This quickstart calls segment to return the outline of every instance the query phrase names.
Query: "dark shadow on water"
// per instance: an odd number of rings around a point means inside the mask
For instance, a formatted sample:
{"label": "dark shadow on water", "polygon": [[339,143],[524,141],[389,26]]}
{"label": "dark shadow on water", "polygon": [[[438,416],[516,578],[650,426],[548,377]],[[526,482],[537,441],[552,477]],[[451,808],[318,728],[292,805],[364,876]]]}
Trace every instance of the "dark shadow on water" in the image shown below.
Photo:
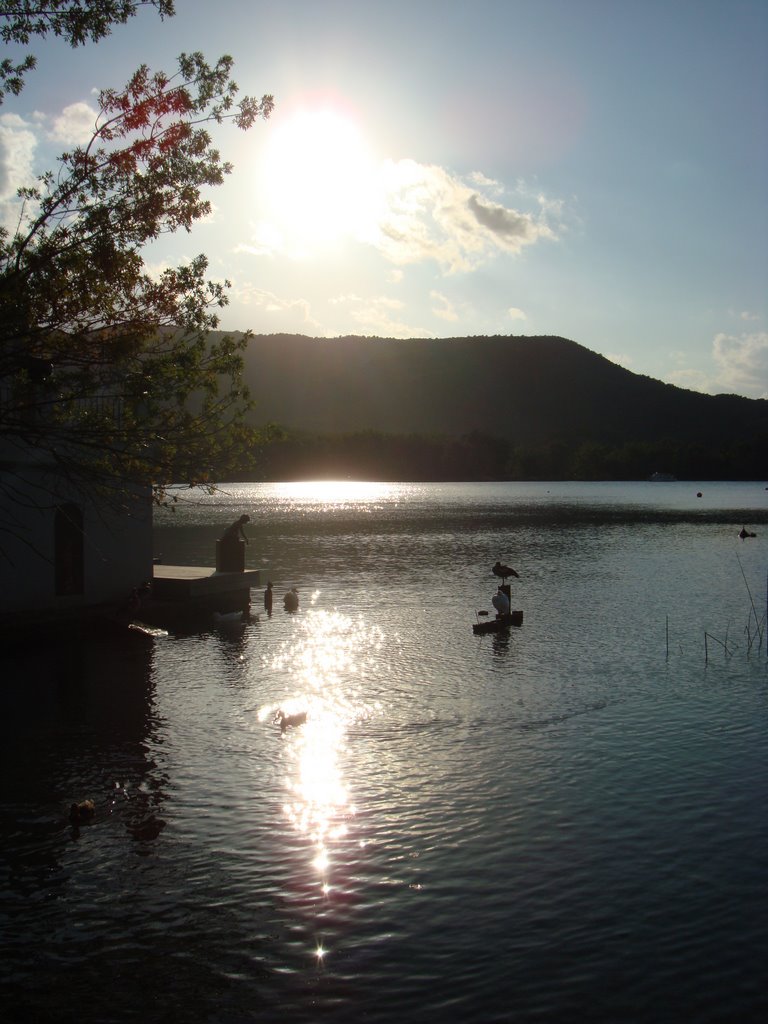
{"label": "dark shadow on water", "polygon": [[[4,657],[0,709],[4,727],[3,769],[0,775],[0,888],[3,893],[0,945],[3,980],[0,1011],[3,1020],[111,1019],[105,1007],[111,985],[120,977],[120,960],[132,956],[126,947],[118,957],[119,940],[113,927],[127,888],[165,829],[166,774],[150,753],[157,724],[152,680],[153,642],[98,634],[19,645]],[[88,799],[95,803],[94,813],[78,824],[70,821],[70,805]],[[127,926],[132,908],[124,907]],[[88,1005],[100,1006],[98,1013],[87,1010]]]}
{"label": "dark shadow on water", "polygon": [[511,644],[510,630],[506,629],[492,635],[492,647],[494,655],[500,657],[506,656],[509,652]]}

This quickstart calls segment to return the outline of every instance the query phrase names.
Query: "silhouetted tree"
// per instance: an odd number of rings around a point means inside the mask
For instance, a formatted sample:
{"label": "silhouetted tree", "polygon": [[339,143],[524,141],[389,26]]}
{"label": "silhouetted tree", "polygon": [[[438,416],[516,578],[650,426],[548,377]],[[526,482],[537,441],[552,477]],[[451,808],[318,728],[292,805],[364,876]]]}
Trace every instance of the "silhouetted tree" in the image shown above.
{"label": "silhouetted tree", "polygon": [[[48,172],[18,193],[24,204],[15,233],[0,232],[0,440],[5,451],[33,447],[36,454],[80,482],[171,481],[181,470],[203,480],[213,459],[221,466],[244,440],[248,393],[242,382],[242,354],[248,336],[208,338],[218,322],[217,310],[227,302],[226,284],[207,281],[205,255],[152,277],[144,266],[142,247],[164,233],[187,229],[211,211],[202,189],[221,184],[231,169],[214,147],[207,126],[230,121],[242,130],[272,113],[273,97],[238,99],[229,56],[210,65],[197,53],[179,57],[177,73],[170,76],[141,67],[122,90],[107,89],[99,95],[99,116],[89,142],[62,155],[56,173]],[[14,485],[7,471],[1,479],[8,490]]]}
{"label": "silhouetted tree", "polygon": [[[175,14],[173,0],[3,0],[0,10],[0,37],[4,43],[27,46],[33,37],[43,38],[50,35],[62,38],[74,48],[89,42],[96,42],[110,34],[113,25],[126,23],[129,18],[135,15],[140,7],[155,7],[162,18]],[[9,57],[0,61],[0,104],[8,92],[16,96],[23,87],[25,75],[36,67],[38,58],[28,53],[18,63]]]}

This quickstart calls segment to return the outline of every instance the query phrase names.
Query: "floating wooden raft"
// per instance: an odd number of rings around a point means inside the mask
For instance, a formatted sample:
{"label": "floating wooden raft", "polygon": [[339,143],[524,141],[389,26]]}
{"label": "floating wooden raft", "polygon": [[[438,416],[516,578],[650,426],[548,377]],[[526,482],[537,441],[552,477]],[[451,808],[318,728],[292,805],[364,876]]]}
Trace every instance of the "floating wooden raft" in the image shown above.
{"label": "floating wooden raft", "polygon": [[478,621],[472,625],[473,633],[478,634],[491,633],[495,633],[512,626],[522,626],[523,622],[523,610],[513,610],[509,613],[499,617],[490,618],[483,621]]}

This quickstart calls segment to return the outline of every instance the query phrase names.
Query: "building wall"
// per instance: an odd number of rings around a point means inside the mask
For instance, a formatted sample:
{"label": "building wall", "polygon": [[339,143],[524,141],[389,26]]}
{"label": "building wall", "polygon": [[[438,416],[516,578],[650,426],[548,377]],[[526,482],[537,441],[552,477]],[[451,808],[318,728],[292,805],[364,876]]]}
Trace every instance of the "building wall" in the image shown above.
{"label": "building wall", "polygon": [[55,469],[41,464],[9,467],[7,463],[0,470],[0,612],[70,610],[106,604],[115,606],[126,602],[131,589],[152,578],[152,514],[151,487],[125,492],[122,487],[111,495],[98,497],[73,487]]}

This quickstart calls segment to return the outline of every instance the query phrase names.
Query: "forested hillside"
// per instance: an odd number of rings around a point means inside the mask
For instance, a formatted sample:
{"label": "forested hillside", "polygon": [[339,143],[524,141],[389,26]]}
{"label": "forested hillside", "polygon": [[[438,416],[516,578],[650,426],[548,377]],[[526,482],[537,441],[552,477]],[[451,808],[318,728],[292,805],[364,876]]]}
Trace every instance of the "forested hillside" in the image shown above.
{"label": "forested hillside", "polygon": [[246,349],[246,379],[256,403],[254,423],[278,425],[271,443],[244,454],[241,478],[269,479],[332,478],[438,480],[505,479],[637,479],[661,470],[684,479],[760,479],[768,475],[768,402],[726,395],[710,396],[680,389],[627,371],[572,341],[556,337],[511,337],[397,340],[353,337],[321,339],[290,335],[254,336]]}
{"label": "forested hillside", "polygon": [[768,402],[732,396],[709,396],[681,389],[633,373],[571,341],[556,337],[496,337],[398,340],[352,337],[325,339],[283,335],[254,336],[246,355],[246,379],[256,400],[258,422],[275,422],[289,429],[333,434],[372,430],[386,433],[459,436],[477,431],[523,443],[594,441],[605,443],[669,440],[716,444],[768,433]]}

